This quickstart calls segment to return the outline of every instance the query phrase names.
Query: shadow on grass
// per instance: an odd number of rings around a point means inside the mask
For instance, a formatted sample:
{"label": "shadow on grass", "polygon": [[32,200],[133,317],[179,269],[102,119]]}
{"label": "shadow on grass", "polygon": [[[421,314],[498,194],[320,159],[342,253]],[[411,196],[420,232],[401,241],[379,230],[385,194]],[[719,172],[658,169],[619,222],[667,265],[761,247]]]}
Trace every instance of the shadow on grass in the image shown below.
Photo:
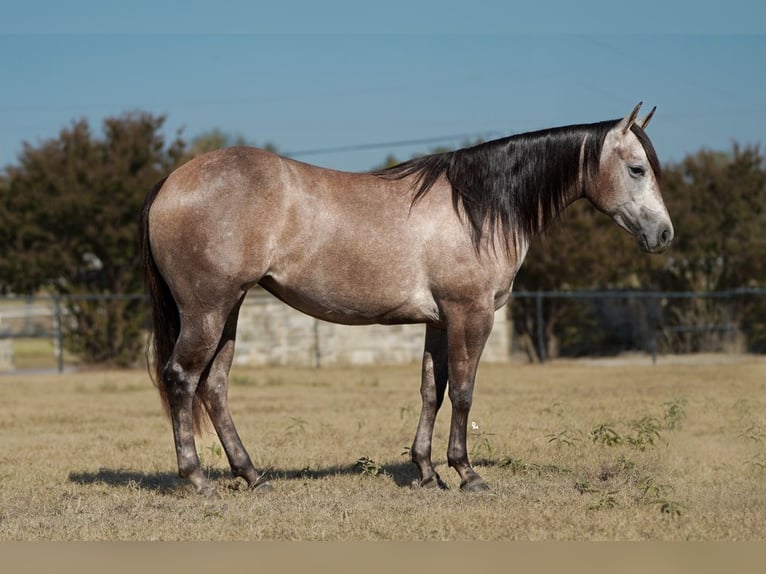
{"label": "shadow on grass", "polygon": [[[169,493],[185,486],[185,482],[180,479],[176,472],[162,472],[148,473],[139,471],[123,469],[103,469],[93,472],[73,472],[69,474],[68,481],[83,485],[103,484],[114,487],[139,487],[143,489],[157,491],[163,493]],[[224,473],[211,472],[211,478],[215,478],[217,473],[219,478],[223,477]]]}
{"label": "shadow on grass", "polygon": [[[73,472],[69,474],[68,481],[83,485],[103,484],[114,487],[139,487],[145,490],[153,490],[166,495],[191,486],[174,472],[158,472],[150,473],[125,469],[102,469],[97,471]],[[270,481],[291,480],[318,480],[326,477],[363,474],[361,468],[356,464],[336,466],[315,469],[307,467],[300,469],[266,469],[266,475]],[[380,465],[380,473],[385,477],[390,477],[399,487],[409,487],[419,477],[415,465],[409,462]],[[206,475],[214,482],[233,481],[232,476],[228,471],[220,469],[206,469]],[[244,488],[244,482],[238,480],[230,488]]]}
{"label": "shadow on grass", "polygon": [[[318,469],[307,467],[299,470],[269,469],[266,474],[273,480],[316,480],[334,476],[353,475],[359,475],[364,474],[358,463],[349,465],[333,466]],[[417,467],[412,462],[379,465],[378,474],[391,479],[400,487],[409,487],[418,477]]]}

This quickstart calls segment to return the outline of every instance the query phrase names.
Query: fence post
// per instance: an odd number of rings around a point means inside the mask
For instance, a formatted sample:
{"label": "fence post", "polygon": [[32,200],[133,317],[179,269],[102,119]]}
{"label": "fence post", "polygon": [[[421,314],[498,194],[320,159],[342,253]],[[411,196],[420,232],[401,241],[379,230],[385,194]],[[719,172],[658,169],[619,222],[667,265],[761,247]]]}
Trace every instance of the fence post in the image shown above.
{"label": "fence post", "polygon": [[321,365],[321,353],[320,344],[319,323],[319,319],[314,319],[313,330],[314,355],[313,360],[314,364],[314,368],[319,368]]}
{"label": "fence post", "polygon": [[63,348],[62,325],[60,299],[58,294],[53,295],[54,311],[54,336],[55,340],[54,345],[54,352],[56,356],[57,364],[57,369],[59,373],[63,373],[64,368],[63,359]]}
{"label": "fence post", "polygon": [[538,353],[541,364],[546,361],[545,343],[543,317],[543,294],[541,291],[537,291],[536,296],[536,313],[537,333]]}

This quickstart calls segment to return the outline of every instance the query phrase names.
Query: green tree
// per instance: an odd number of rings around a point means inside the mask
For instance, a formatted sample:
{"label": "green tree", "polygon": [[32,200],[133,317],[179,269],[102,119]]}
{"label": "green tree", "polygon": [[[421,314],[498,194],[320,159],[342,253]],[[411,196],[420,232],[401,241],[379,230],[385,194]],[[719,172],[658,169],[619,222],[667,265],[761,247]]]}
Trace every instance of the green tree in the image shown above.
{"label": "green tree", "polygon": [[[665,190],[669,210],[674,220],[676,239],[661,268],[654,270],[655,279],[663,289],[682,291],[716,291],[742,287],[763,287],[766,282],[766,161],[758,146],[741,146],[735,143],[730,152],[700,151],[665,169]],[[666,321],[685,327],[736,325],[749,336],[739,336],[749,350],[763,350],[766,346],[766,309],[760,296],[740,296],[734,301],[706,298],[675,300],[667,303]],[[671,343],[677,351],[719,350],[725,347],[726,331],[700,329],[673,336]]]}
{"label": "green tree", "polygon": [[[185,145],[178,135],[168,143],[161,131],[165,118],[138,112],[105,119],[101,137],[94,136],[86,120],[75,121],[57,137],[35,146],[25,143],[17,164],[8,167],[0,189],[0,226],[3,244],[0,262],[0,288],[5,292],[28,293],[44,290],[63,296],[139,294],[143,290],[137,240],[137,220],[145,195],[154,183],[171,171],[183,156]],[[106,300],[92,301],[69,299],[66,327],[67,345],[85,361],[127,364],[135,360],[142,345],[145,303],[139,300]]]}
{"label": "green tree", "polygon": [[[214,150],[227,147],[255,145],[239,134],[229,134],[217,128],[201,134],[193,138],[190,143],[184,157],[187,160],[192,158]],[[265,143],[262,148],[277,154],[277,149],[275,145],[270,143]]]}
{"label": "green tree", "polygon": [[663,270],[657,275],[663,287],[679,290],[717,290],[747,286],[761,286],[766,282],[766,162],[758,146],[741,146],[735,143],[730,153],[703,150],[665,168],[663,185],[669,210],[674,221],[676,237]]}
{"label": "green tree", "polygon": [[[607,216],[598,212],[587,201],[579,200],[568,208],[547,232],[534,240],[514,284],[514,291],[549,291],[564,290],[645,288],[643,273],[646,255],[640,251],[634,239],[621,229]],[[608,334],[595,328],[591,311],[579,301],[547,298],[543,303],[543,335],[546,357],[557,357],[562,348],[585,347],[592,349],[603,347]],[[538,329],[536,301],[528,298],[513,299],[510,311],[519,343],[533,362],[540,359],[537,338]]]}

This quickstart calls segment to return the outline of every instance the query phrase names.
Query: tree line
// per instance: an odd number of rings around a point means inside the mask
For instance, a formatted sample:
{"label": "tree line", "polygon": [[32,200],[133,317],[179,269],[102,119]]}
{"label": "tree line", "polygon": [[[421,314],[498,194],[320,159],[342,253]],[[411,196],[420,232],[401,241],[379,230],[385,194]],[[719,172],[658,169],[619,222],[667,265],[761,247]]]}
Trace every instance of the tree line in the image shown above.
{"label": "tree line", "polygon": [[[142,273],[137,246],[137,217],[148,188],[175,168],[203,151],[247,142],[215,130],[187,142],[179,132],[169,137],[163,131],[165,117],[139,112],[106,119],[98,133],[84,120],[73,122],[56,137],[33,146],[25,142],[16,162],[0,172],[0,290],[4,293],[45,293],[63,295],[119,295],[143,292]],[[766,286],[766,162],[758,145],[733,144],[730,150],[701,150],[677,162],[663,165],[662,192],[676,229],[676,239],[668,253],[650,256],[640,252],[634,240],[586,202],[575,202],[549,231],[533,244],[515,283],[515,290],[535,291],[597,289],[704,291]],[[68,309],[67,345],[86,362],[132,364],[141,353],[147,318],[145,303],[139,299],[73,300]],[[546,343],[552,356],[573,337],[564,328],[575,311],[565,300],[546,301]],[[740,324],[750,322],[756,336],[748,344],[751,350],[765,350],[766,305],[757,297],[744,302],[734,313]],[[536,315],[531,301],[516,300],[511,309],[517,333],[529,335],[535,330]],[[711,312],[703,301],[669,310],[684,321],[704,321]],[[600,344],[580,334],[578,344],[584,346]],[[397,162],[390,155],[384,163]]]}

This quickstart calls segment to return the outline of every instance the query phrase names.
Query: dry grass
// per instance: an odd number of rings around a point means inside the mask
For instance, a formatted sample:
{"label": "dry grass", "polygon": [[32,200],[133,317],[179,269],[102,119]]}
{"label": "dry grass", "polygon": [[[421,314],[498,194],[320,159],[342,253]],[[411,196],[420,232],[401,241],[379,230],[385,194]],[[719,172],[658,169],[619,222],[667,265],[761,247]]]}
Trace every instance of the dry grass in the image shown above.
{"label": "dry grass", "polygon": [[228,476],[227,463],[213,434],[197,441],[204,465],[219,484],[220,500],[197,498],[177,477],[170,429],[144,371],[102,372],[0,378],[0,540],[482,540],[487,539],[766,540],[766,362],[753,358],[725,364],[645,364],[604,366],[562,362],[546,366],[482,365],[471,419],[478,424],[469,442],[477,468],[494,489],[490,495],[463,494],[457,490],[457,476],[445,464],[448,408],[439,415],[434,441],[437,469],[452,489],[446,492],[421,491],[407,487],[416,476],[404,450],[411,442],[419,410],[418,367],[304,370],[298,369],[235,370],[230,393],[235,420],[257,466],[272,468],[274,492],[254,495]]}

